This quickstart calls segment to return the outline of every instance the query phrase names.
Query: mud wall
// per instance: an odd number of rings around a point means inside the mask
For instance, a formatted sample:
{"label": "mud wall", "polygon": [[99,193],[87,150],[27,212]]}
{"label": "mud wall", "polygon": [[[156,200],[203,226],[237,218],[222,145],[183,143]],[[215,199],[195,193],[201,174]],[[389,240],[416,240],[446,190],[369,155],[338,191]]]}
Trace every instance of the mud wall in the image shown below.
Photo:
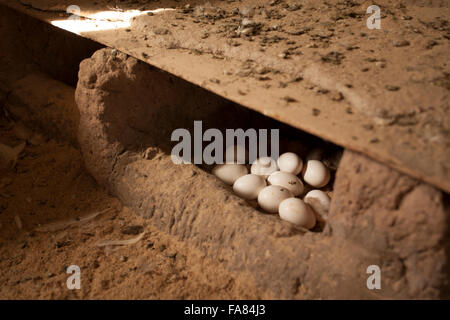
{"label": "mud wall", "polygon": [[[173,165],[169,155],[171,130],[175,127],[189,127],[194,119],[203,120],[212,126],[216,124],[226,125],[228,120],[236,119],[232,109],[228,109],[230,118],[224,112],[224,102],[206,92],[152,68],[126,55],[111,49],[103,49],[81,63],[76,98],[80,113],[79,141],[87,167],[99,183],[140,214],[149,219],[159,228],[204,250],[208,257],[222,262],[232,272],[248,273],[262,290],[268,290],[274,298],[438,298],[447,293],[448,234],[449,218],[446,196],[434,188],[401,174],[381,164],[347,150],[338,170],[329,221],[323,232],[315,233],[298,230],[273,216],[259,212],[237,197],[206,171],[192,165]],[[382,290],[368,290],[366,286],[366,267],[374,264],[380,266],[382,271]]]}
{"label": "mud wall", "polygon": [[[0,60],[4,64],[11,60],[27,62],[31,68],[37,68],[51,76],[55,79],[76,87],[77,79],[78,65],[81,60],[90,56],[97,50],[104,47],[98,43],[53,26],[23,14],[0,3],[0,33],[2,40],[0,43]],[[11,73],[16,72],[14,66],[11,66]],[[5,70],[4,65],[2,70]]]}

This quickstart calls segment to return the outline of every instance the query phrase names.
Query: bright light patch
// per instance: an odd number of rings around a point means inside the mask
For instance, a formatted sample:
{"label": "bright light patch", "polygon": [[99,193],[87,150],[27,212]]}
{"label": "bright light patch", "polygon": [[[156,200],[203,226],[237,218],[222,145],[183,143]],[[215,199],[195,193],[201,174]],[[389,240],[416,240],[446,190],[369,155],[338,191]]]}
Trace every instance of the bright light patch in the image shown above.
{"label": "bright light patch", "polygon": [[[77,34],[81,34],[83,32],[111,30],[131,27],[131,18],[141,15],[149,13],[157,14],[166,11],[171,11],[175,9],[160,8],[160,9],[145,11],[136,10],[120,11],[104,11],[91,14],[87,13],[82,16],[87,18],[86,19],[82,18],[76,14],[74,14],[67,19],[63,20],[56,20],[50,21],[52,25]],[[74,11],[67,12],[72,13],[79,13]]]}
{"label": "bright light patch", "polygon": [[50,22],[55,26],[60,28],[77,34],[81,34],[82,32],[97,31],[106,30],[110,30],[129,27],[130,25],[129,21],[127,22],[116,22],[118,21],[111,22],[107,21],[85,20],[58,20]]}

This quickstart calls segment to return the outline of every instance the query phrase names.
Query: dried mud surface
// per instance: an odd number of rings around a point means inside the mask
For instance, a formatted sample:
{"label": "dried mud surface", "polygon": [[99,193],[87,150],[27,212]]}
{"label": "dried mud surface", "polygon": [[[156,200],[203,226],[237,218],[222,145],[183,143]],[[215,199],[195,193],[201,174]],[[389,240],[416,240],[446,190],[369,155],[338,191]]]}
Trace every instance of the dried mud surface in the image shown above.
{"label": "dried mud surface", "polygon": [[[246,299],[272,298],[269,293],[257,288],[249,279],[225,269],[220,262],[207,258],[203,252],[163,232],[128,208],[123,206],[118,199],[105,192],[86,170],[79,150],[76,134],[79,121],[79,114],[74,102],[74,89],[40,72],[43,64],[33,63],[22,49],[23,45],[18,41],[8,50],[2,50],[0,74],[0,143],[12,147],[25,145],[13,169],[6,165],[0,154],[0,271],[0,299]],[[78,265],[81,269],[81,290],[67,290],[66,283],[69,276],[65,271],[69,265]],[[135,245],[98,247],[101,241],[133,239],[137,236],[133,230],[145,233]],[[99,212],[101,213],[93,219],[77,224],[81,219]],[[68,227],[54,227],[68,222],[76,224]]]}
{"label": "dried mud surface", "polygon": [[[38,145],[27,144],[14,170],[0,167],[0,271],[0,299],[238,299],[242,298],[255,299],[271,297],[255,287],[249,281],[224,269],[220,262],[211,260],[195,248],[179,241],[159,230],[127,208],[122,206],[118,200],[105,193],[85,170],[80,152],[68,143],[46,138]],[[18,144],[24,140],[17,137],[16,132],[21,123],[13,125],[0,118],[0,143],[11,145]],[[143,238],[134,245],[98,247],[99,241],[131,239],[137,236],[128,232],[134,226],[139,226],[138,232],[144,232]],[[81,290],[68,290],[65,284],[69,275],[65,272],[69,265],[78,265],[81,269]],[[96,212],[103,212],[93,219],[71,227],[61,228],[57,230],[38,231],[56,222],[73,221]],[[21,229],[17,225],[16,219],[20,219]]]}
{"label": "dried mud surface", "polygon": [[[364,153],[408,174],[450,192],[449,143],[448,61],[449,55],[449,9],[447,1],[378,1],[382,17],[380,30],[368,30],[366,8],[373,4],[369,1],[284,1],[158,1],[99,1],[95,3],[79,1],[80,15],[90,18],[98,11],[111,11],[119,14],[125,10],[152,10],[160,8],[174,8],[175,10],[149,15],[142,15],[132,20],[129,28],[114,30],[86,32],[82,35],[113,47],[215,92],[236,102],[345,147]],[[68,1],[20,0],[27,10],[45,18],[45,13],[60,15],[63,20]]]}
{"label": "dried mud surface", "polygon": [[[1,103],[10,110],[14,102],[22,102],[22,113],[1,118],[0,142],[12,146],[24,141],[21,119],[44,139],[30,139],[14,170],[2,168],[0,177],[0,269],[5,270],[0,277],[0,296],[6,298],[252,298],[448,298],[449,232],[449,196],[431,186],[397,172],[360,154],[345,151],[336,179],[330,220],[327,229],[304,233],[270,215],[265,215],[238,198],[201,168],[190,166],[174,168],[168,156],[168,135],[176,124],[187,127],[200,110],[211,126],[225,125],[233,119],[234,109],[224,116],[223,109],[231,106],[223,100],[206,94],[176,78],[151,68],[120,52],[109,49],[100,51],[82,64],[78,96],[82,119],[80,137],[85,159],[74,145],[60,138],[66,127],[66,137],[72,136],[78,120],[71,110],[61,115],[47,106],[45,100],[29,98],[39,92],[25,89],[41,79],[34,66],[17,66],[9,56],[0,71]],[[162,37],[175,36],[160,29],[153,51],[163,49],[165,62],[186,56],[185,67],[191,69],[191,58],[205,62],[197,71],[208,78],[204,86],[214,90],[225,83],[243,99],[253,94],[248,90],[256,83],[261,97],[268,101],[267,89],[278,87],[270,81],[288,82],[289,96],[275,96],[283,101],[282,106],[274,103],[274,109],[292,112],[292,105],[302,100],[293,98],[292,91],[310,92],[305,101],[314,96],[322,102],[307,111],[312,120],[331,113],[334,106],[344,104],[357,121],[359,112],[333,91],[310,83],[306,74],[291,83],[284,73],[268,72],[255,63],[231,63],[212,52],[233,79],[226,82],[222,74],[211,76],[218,69],[207,62],[206,53],[184,48],[167,48]],[[53,222],[79,218],[107,208],[111,209],[78,226],[51,232],[37,232],[36,228]],[[137,226],[146,233],[136,245],[101,248],[95,245],[102,240],[130,239],[136,236],[122,233],[126,227]],[[366,266],[380,264],[385,271],[382,293],[370,291],[366,288]],[[78,263],[82,269],[82,291],[67,291],[65,267]],[[364,122],[366,132],[393,134],[390,128],[399,128],[398,123],[374,122]],[[187,19],[212,20],[203,14],[199,14],[173,2]],[[82,161],[97,181],[122,202],[105,193],[87,173]],[[447,31],[446,22],[429,27],[438,33]],[[311,40],[320,44],[318,49],[327,52],[326,41],[319,37]],[[174,113],[186,100],[191,107],[183,109],[184,118]],[[231,37],[243,46],[253,44],[255,40]],[[296,61],[297,54],[288,54],[288,59],[277,57],[285,62]],[[135,46],[134,55],[144,60],[141,47]],[[133,106],[134,114],[124,113],[122,105]],[[143,9],[154,8],[161,4],[143,2]],[[165,114],[156,126],[149,125],[150,120]],[[158,108],[158,101],[170,101],[170,107]],[[43,8],[62,15],[61,7]],[[254,117],[248,110],[238,122]],[[28,119],[25,110],[38,111],[40,107],[49,113],[31,112]],[[374,147],[387,143],[380,139],[369,144]],[[326,60],[338,61],[340,56],[332,53]],[[430,10],[445,4],[434,0]],[[174,88],[183,89],[181,96],[173,95]],[[44,80],[35,88],[50,88]],[[416,124],[405,124],[405,129],[414,129]],[[237,2],[219,3],[235,7]],[[244,77],[233,72],[244,69]],[[64,108],[74,108],[73,103],[66,103]],[[154,90],[165,82],[164,90]],[[57,96],[62,86],[54,86]],[[438,62],[434,71],[442,72]],[[265,112],[275,118],[274,110]],[[344,6],[351,8],[351,2],[344,2]],[[231,82],[237,83],[239,87],[230,87]],[[258,125],[267,126],[264,119]]]}

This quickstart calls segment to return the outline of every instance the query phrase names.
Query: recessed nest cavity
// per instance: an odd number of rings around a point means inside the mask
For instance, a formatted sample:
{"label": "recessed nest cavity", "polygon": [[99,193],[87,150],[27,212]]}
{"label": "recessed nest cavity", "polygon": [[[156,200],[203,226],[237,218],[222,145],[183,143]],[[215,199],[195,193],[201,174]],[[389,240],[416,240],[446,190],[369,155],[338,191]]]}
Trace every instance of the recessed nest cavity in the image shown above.
{"label": "recessed nest cavity", "polygon": [[230,145],[224,152],[224,163],[214,166],[211,172],[225,184],[231,186],[233,192],[238,196],[244,199],[252,206],[265,213],[279,214],[280,218],[302,228],[313,230],[322,230],[327,218],[333,194],[332,188],[335,175],[342,153],[340,148],[315,138],[311,137],[309,143],[302,143],[303,139],[296,139],[294,132],[291,140],[288,133],[285,139],[280,140],[280,155],[259,157],[252,160],[247,147],[241,144]]}

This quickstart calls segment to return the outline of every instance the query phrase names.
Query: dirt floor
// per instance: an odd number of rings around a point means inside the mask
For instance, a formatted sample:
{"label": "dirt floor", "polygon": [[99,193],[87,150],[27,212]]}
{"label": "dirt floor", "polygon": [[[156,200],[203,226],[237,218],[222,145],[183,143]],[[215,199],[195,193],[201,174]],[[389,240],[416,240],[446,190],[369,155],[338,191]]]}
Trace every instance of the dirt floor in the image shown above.
{"label": "dirt floor", "polygon": [[[198,251],[158,231],[126,207],[122,207],[118,200],[103,192],[85,170],[78,150],[67,144],[45,139],[33,139],[33,144],[27,143],[14,170],[1,168],[0,176],[0,299],[65,299],[70,298],[135,299],[213,299],[264,298],[264,294],[245,284],[230,273],[223,270],[219,261],[212,262]],[[24,129],[18,130],[10,123],[1,120],[0,143],[14,146],[24,141],[16,136],[23,136]],[[65,272],[69,265],[78,265],[81,269],[81,290],[68,290],[65,283],[70,275]],[[135,244],[120,246],[97,246],[105,240],[135,239],[142,231],[145,235]],[[79,221],[76,225],[52,224],[56,222],[68,222]],[[83,221],[83,217],[89,217],[98,212],[99,216]]]}

